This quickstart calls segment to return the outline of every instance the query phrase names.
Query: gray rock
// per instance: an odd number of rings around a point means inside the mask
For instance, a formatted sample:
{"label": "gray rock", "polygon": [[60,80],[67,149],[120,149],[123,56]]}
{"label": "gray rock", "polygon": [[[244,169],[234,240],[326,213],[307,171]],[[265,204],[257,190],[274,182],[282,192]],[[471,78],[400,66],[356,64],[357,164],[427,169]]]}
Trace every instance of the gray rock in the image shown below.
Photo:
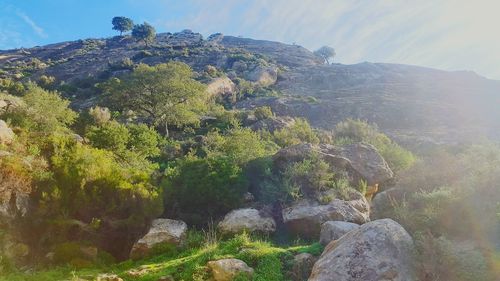
{"label": "gray rock", "polygon": [[251,125],[250,128],[251,129],[255,131],[264,130],[266,130],[272,133],[272,132],[293,126],[295,123],[295,119],[291,117],[285,116],[281,117],[274,117],[261,120],[258,121]]}
{"label": "gray rock", "polygon": [[283,221],[291,233],[304,238],[317,239],[319,238],[322,224],[328,221],[344,221],[362,224],[369,221],[369,216],[366,214],[361,212],[354,207],[347,201],[336,199],[325,205],[321,205],[317,201],[309,200],[302,200],[289,207],[282,210]]}
{"label": "gray rock", "polygon": [[225,77],[218,77],[209,82],[206,88],[206,91],[209,96],[214,97],[212,96],[227,95],[233,95],[236,91],[236,87],[235,85],[229,78]]}
{"label": "gray rock", "polygon": [[273,233],[276,229],[276,223],[272,217],[266,217],[261,215],[258,210],[251,208],[247,208],[245,209],[240,209],[234,210],[227,214],[218,226],[222,233],[229,234],[233,234],[240,233],[244,231],[266,233]]}
{"label": "gray rock", "polygon": [[322,224],[321,228],[320,237],[320,242],[324,247],[332,241],[338,239],[347,233],[360,227],[358,224],[348,222],[340,221],[329,221]]}
{"label": "gray rock", "polygon": [[309,281],[335,281],[339,280],[348,281],[356,281],[360,280],[367,281],[389,280],[394,281],[410,281],[415,280],[414,264],[412,254],[414,245],[411,237],[404,228],[394,221],[389,219],[383,219],[370,222],[363,225],[356,230],[350,232],[337,240],[330,242],[319,259],[314,266]]}
{"label": "gray rock", "polygon": [[240,260],[236,259],[222,259],[220,260],[207,262],[207,266],[212,270],[213,279],[216,281],[232,281],[235,276],[242,274],[246,275],[251,278],[253,276],[254,270],[250,267],[244,262]]}
{"label": "gray rock", "polygon": [[0,121],[0,144],[9,144],[14,140],[15,136],[15,135],[11,128],[7,125],[5,121],[1,120]]}
{"label": "gray rock", "polygon": [[315,262],[316,262],[317,258],[312,255],[308,253],[302,253],[295,256],[294,255],[293,265],[291,270],[290,275],[291,280],[296,281],[302,281],[307,280],[307,279],[311,273],[313,267]]}
{"label": "gray rock", "polygon": [[134,259],[146,257],[154,247],[161,244],[168,244],[176,246],[179,246],[183,244],[185,240],[187,232],[187,226],[185,222],[177,220],[165,219],[155,219],[152,224],[147,234],[136,242],[133,246],[130,255],[130,257]]}
{"label": "gray rock", "polygon": [[269,86],[274,84],[277,80],[277,67],[273,66],[266,67],[262,66],[258,66],[253,70],[251,71],[246,73],[245,78],[250,81],[254,82],[262,86]]}

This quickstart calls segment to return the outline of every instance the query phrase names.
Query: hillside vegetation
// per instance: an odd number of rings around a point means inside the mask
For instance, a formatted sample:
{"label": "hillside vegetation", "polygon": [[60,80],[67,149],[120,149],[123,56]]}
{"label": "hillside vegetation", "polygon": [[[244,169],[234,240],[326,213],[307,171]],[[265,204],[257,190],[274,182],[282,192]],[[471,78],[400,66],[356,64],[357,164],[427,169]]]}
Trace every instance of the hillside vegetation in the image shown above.
{"label": "hillside vegetation", "polygon": [[[0,90],[0,280],[331,280],[322,278],[350,274],[349,281],[375,276],[392,280],[497,280],[500,273],[500,195],[499,188],[500,146],[494,142],[477,140],[472,144],[454,143],[423,145],[413,143],[413,152],[390,137],[374,123],[356,114],[343,114],[322,122],[339,121],[327,126],[311,126],[308,111],[323,103],[311,97],[285,95],[300,78],[285,86],[280,78],[295,75],[307,64],[311,72],[315,68],[340,67],[321,65],[320,59],[301,47],[215,35],[206,41],[189,31],[158,36],[155,41],[143,44],[125,36],[104,40],[85,40],[32,49],[29,55],[8,53],[16,58],[6,62],[2,57]],[[225,279],[219,276],[216,262],[229,260],[237,268]],[[327,236],[329,222],[350,223],[348,231]],[[343,109],[357,112],[357,102]],[[344,261],[353,266],[342,271]],[[276,51],[277,46],[284,49],[288,54]],[[299,103],[290,109],[290,100]],[[344,259],[329,259],[330,254]],[[117,59],[104,62],[101,57]],[[243,41],[246,48],[236,48]],[[310,87],[321,87],[312,81]]]}

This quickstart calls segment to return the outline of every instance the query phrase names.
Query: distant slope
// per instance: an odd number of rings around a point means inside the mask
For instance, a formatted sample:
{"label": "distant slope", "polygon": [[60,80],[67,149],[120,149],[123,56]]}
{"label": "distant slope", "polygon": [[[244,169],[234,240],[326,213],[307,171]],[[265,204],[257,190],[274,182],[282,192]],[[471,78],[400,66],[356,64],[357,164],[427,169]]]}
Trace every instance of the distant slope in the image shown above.
{"label": "distant slope", "polygon": [[[36,80],[43,74],[56,77],[58,81],[92,83],[130,71],[122,62],[129,58],[135,63],[155,64],[173,60],[186,62],[197,71],[201,71],[210,64],[227,73],[234,72],[235,63],[249,53],[256,55],[253,63],[263,61],[280,69],[277,83],[272,87],[285,93],[284,97],[242,101],[238,107],[254,107],[258,105],[271,105],[277,114],[306,117],[314,126],[330,129],[338,122],[346,118],[358,118],[377,123],[381,129],[402,142],[461,142],[475,139],[484,135],[500,140],[500,81],[489,80],[471,72],[450,72],[414,66],[377,63],[363,63],[352,65],[324,65],[308,50],[302,47],[275,42],[228,36],[216,35],[204,40],[200,34],[188,31],[173,34],[167,33],[159,34],[153,48],[147,48],[128,37],[115,37],[107,39],[91,39],[66,42],[27,49],[0,51],[0,76]],[[91,95],[76,95],[75,103],[85,103]]]}

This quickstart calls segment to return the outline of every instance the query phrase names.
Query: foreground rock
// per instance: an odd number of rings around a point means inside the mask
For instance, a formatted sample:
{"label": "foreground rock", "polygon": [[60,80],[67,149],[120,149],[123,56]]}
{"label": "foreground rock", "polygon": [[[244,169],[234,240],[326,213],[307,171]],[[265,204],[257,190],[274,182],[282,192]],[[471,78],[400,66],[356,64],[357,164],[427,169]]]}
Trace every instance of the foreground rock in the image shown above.
{"label": "foreground rock", "polygon": [[219,228],[222,233],[229,234],[233,234],[240,233],[244,231],[252,232],[269,233],[273,233],[276,229],[276,223],[272,217],[266,217],[261,215],[258,210],[251,208],[242,209],[234,210],[227,214],[224,218],[219,224]]}
{"label": "foreground rock", "polygon": [[1,120],[0,121],[0,144],[10,144],[14,139],[15,135],[11,128],[9,128],[5,121]]}
{"label": "foreground rock", "polygon": [[312,255],[308,253],[302,253],[295,256],[293,262],[292,271],[291,269],[290,276],[291,280],[296,281],[300,281],[307,280],[307,279],[311,273],[311,271],[317,259]]}
{"label": "foreground rock", "polygon": [[213,279],[216,281],[231,281],[237,276],[241,275],[245,275],[250,278],[253,276],[254,270],[250,267],[244,262],[240,260],[236,259],[222,259],[220,260],[207,262],[207,266],[212,270]]}
{"label": "foreground rock", "polygon": [[338,239],[347,233],[356,229],[359,228],[359,225],[354,223],[339,221],[329,221],[324,223],[321,227],[320,238],[320,243],[325,246],[334,240]]}
{"label": "foreground rock", "polygon": [[375,147],[369,144],[359,143],[351,144],[339,147],[326,144],[317,146],[307,143],[283,148],[274,155],[273,159],[275,166],[279,169],[285,169],[291,163],[302,161],[314,153],[318,153],[324,161],[328,162],[333,168],[337,169],[346,170],[349,174],[351,182],[357,185],[361,179],[366,181],[369,185],[373,185],[385,182],[393,178],[394,174],[382,156],[378,152]]}
{"label": "foreground rock", "polygon": [[187,232],[187,226],[185,222],[177,220],[165,219],[157,219],[152,222],[152,225],[147,234],[134,244],[130,254],[130,257],[134,259],[142,258],[150,254],[151,250],[156,246],[163,245],[168,245],[179,246],[183,244],[185,240]]}
{"label": "foreground rock", "polygon": [[413,244],[412,239],[405,229],[393,220],[387,219],[383,219],[370,222],[363,225],[358,229],[347,234],[338,240],[330,242],[319,259],[314,266],[309,281],[356,281],[360,280],[367,281],[383,280],[400,281],[410,281],[415,280],[412,258]]}
{"label": "foreground rock", "polygon": [[358,224],[362,224],[369,221],[369,216],[366,214],[361,212],[353,206],[347,201],[336,199],[325,205],[322,205],[315,201],[311,200],[303,200],[296,203],[292,206],[282,210],[283,221],[290,232],[303,238],[318,239],[320,234],[322,224],[328,221],[341,221],[352,222]]}

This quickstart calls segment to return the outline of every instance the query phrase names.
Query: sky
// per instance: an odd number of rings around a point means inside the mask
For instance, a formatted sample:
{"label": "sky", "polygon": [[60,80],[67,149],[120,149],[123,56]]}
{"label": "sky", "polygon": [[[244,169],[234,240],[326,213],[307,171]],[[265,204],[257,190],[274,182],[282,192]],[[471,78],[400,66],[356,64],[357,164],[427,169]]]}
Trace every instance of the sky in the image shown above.
{"label": "sky", "polygon": [[126,16],[138,23],[147,22],[155,26],[158,32],[174,32],[189,29],[207,36],[218,31],[230,35],[294,43],[313,50],[325,45],[334,47],[337,53],[336,62],[350,64],[366,61],[411,64],[449,70],[472,70],[485,77],[500,80],[500,0],[259,0],[0,0],[0,49],[28,47],[84,38],[98,38],[117,35],[111,28],[111,19],[115,16]]}

